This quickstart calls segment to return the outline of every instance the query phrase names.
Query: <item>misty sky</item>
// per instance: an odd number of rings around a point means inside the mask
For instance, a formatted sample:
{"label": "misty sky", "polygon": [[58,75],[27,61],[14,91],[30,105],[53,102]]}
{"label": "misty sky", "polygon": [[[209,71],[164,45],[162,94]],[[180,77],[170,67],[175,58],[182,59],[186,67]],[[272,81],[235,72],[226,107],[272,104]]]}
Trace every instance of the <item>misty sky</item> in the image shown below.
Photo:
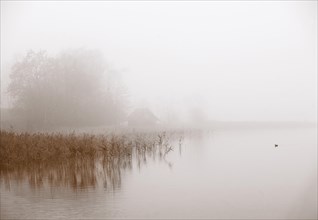
{"label": "misty sky", "polygon": [[179,115],[186,115],[189,108],[200,108],[211,120],[316,120],[317,100],[317,1],[291,1],[273,2],[259,1],[193,2],[187,1],[165,2],[153,1],[87,2],[83,1],[59,2],[48,1],[24,2],[1,1],[1,106],[7,106],[8,100],[5,91],[8,81],[8,70],[15,58],[24,54],[27,49],[46,49],[51,55],[69,48],[79,48],[100,49],[111,67],[117,70],[119,76],[124,82],[129,93],[132,108],[148,106],[155,112],[173,111]]}

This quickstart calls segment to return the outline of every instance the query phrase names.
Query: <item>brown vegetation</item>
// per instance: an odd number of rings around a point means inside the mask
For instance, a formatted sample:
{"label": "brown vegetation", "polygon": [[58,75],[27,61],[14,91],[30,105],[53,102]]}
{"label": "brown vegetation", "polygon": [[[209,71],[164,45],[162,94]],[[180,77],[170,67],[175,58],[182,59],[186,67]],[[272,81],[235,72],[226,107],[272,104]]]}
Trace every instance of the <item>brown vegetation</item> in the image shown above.
{"label": "brown vegetation", "polygon": [[156,158],[165,159],[166,156],[173,148],[169,139],[177,137],[176,133],[157,132],[116,134],[102,135],[85,134],[39,133],[17,133],[2,130],[1,135],[0,158],[0,176],[5,181],[16,180],[28,178],[30,185],[35,187],[43,185],[44,180],[51,185],[57,186],[61,185],[66,186],[70,186],[75,189],[90,186],[95,186],[97,179],[102,176],[104,186],[120,187],[121,181],[121,171],[127,169],[131,169],[133,158],[139,168],[142,163],[147,163],[147,158]]}

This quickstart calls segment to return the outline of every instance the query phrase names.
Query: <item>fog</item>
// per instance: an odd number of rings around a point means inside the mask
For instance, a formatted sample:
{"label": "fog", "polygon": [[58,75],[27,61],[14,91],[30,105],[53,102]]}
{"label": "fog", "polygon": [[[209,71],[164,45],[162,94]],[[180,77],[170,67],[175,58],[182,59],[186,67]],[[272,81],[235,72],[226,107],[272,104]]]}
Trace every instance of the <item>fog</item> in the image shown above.
{"label": "fog", "polygon": [[52,218],[73,219],[84,218],[97,219],[150,218],[267,219],[317,219],[317,1],[99,1],[1,1],[1,14],[0,191],[0,219],[43,219]]}
{"label": "fog", "polygon": [[129,97],[128,113],[137,108],[150,108],[160,119],[169,115],[174,119],[187,120],[191,114],[197,110],[208,119],[226,121],[316,121],[317,97],[317,1],[268,2],[264,1],[224,2],[213,1],[191,2],[160,2],[156,1],[84,2],[17,2],[1,1],[1,107],[6,108],[12,106],[12,97],[6,92],[10,81],[9,75],[11,66],[29,50],[45,50],[53,56],[69,49],[85,48],[101,51],[109,68],[114,70],[114,76],[120,80]]}

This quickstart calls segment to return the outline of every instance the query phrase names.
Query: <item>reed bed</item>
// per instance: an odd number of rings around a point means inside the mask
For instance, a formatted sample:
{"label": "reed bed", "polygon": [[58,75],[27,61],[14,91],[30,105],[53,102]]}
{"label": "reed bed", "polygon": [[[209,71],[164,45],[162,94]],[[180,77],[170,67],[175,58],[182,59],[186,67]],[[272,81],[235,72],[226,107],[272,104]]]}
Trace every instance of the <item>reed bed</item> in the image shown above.
{"label": "reed bed", "polygon": [[0,161],[0,180],[4,181],[6,186],[10,186],[10,181],[23,181],[27,178],[30,186],[34,188],[42,187],[45,182],[49,185],[57,187],[63,187],[67,186],[71,187],[75,190],[90,187],[95,187],[98,179],[103,181],[104,187],[118,188],[121,184],[121,174],[123,170],[132,169],[133,159],[140,169],[141,164],[146,163],[148,158],[159,158],[166,161],[165,157],[175,147],[170,143],[179,143],[179,148],[183,138],[183,132],[138,132],[100,135],[91,134],[59,133],[18,133],[10,131],[1,130]]}
{"label": "reed bed", "polygon": [[77,159],[95,159],[102,156],[105,160],[112,160],[126,157],[130,158],[134,155],[138,158],[142,158],[151,155],[158,155],[163,158],[173,148],[169,142],[169,137],[173,137],[173,132],[169,135],[165,132],[142,133],[112,134],[105,135],[83,134],[78,134],[72,133],[68,134],[56,133],[18,133],[1,130],[0,161],[0,170],[10,169],[19,166],[26,166],[37,163],[46,163]]}

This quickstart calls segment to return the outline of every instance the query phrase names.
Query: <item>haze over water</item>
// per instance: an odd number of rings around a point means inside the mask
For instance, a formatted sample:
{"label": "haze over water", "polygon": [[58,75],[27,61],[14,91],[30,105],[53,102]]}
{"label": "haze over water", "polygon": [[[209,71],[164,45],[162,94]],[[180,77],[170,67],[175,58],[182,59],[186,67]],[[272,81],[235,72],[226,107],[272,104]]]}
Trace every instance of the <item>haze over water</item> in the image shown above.
{"label": "haze over water", "polygon": [[23,56],[27,50],[47,50],[50,55],[71,48],[79,48],[98,49],[102,52],[110,68],[117,72],[113,77],[122,79],[131,101],[129,110],[147,106],[159,116],[165,117],[169,113],[173,118],[187,121],[197,109],[212,120],[308,121],[316,121],[317,93],[317,1],[300,1],[268,2],[264,1],[238,2],[224,2],[214,1],[194,2],[190,1],[182,2],[137,2],[131,1],[111,2],[16,2],[2,1],[1,6],[1,106],[10,106],[10,99],[5,91],[9,81],[9,69],[15,58]]}
{"label": "haze over water", "polygon": [[[96,185],[89,185],[76,189],[60,185],[43,185],[30,187],[30,178],[15,183],[14,176],[8,177],[1,181],[1,218],[8,218],[94,218],[197,218],[220,219],[236,218],[243,219],[251,218],[256,219],[317,219],[317,139],[316,135],[317,129],[310,128],[298,129],[292,129],[220,130],[212,132],[194,133],[185,138],[181,150],[176,146],[171,154],[164,161],[148,159],[147,163],[138,168],[137,163],[133,163],[132,170],[122,170],[120,187],[104,186],[103,181],[103,175],[96,173]],[[279,147],[275,148],[273,143],[279,143]]]}
{"label": "haze over water", "polygon": [[101,219],[142,218],[147,219],[170,218],[195,219],[317,219],[317,1],[117,1],[69,1],[1,1],[1,80],[0,219]]}

